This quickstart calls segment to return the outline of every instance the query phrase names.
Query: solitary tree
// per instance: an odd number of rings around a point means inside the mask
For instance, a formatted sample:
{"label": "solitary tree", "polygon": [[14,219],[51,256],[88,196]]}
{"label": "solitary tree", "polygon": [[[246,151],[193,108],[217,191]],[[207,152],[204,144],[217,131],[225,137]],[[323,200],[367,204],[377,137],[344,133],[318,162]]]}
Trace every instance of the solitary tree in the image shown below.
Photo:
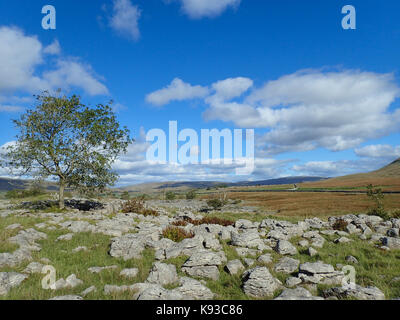
{"label": "solitary tree", "polygon": [[16,142],[7,148],[2,163],[6,167],[17,170],[20,175],[30,175],[34,177],[43,179],[52,178],[57,180],[59,185],[59,205],[62,210],[65,206],[64,199],[64,191],[66,187],[73,187],[81,191],[103,191],[107,185],[113,185],[119,176],[112,169],[112,164],[121,153],[125,153],[129,144],[134,141],[129,137],[130,131],[125,127],[121,128],[110,106],[101,104],[91,108],[82,104],[80,98],[75,95],[68,97],[59,95],[53,96],[47,92],[43,94],[36,96],[38,104],[32,109],[28,110],[17,120],[13,121],[18,131]]}

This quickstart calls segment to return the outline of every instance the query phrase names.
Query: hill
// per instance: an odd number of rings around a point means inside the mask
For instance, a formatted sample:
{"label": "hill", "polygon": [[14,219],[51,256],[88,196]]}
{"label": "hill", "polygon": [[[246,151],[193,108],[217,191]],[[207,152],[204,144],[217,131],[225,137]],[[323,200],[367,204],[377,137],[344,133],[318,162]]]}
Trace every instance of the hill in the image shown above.
{"label": "hill", "polygon": [[314,181],[320,181],[327,178],[319,177],[298,176],[296,177],[287,177],[257,181],[226,182],[216,181],[189,181],[175,182],[153,183],[149,183],[141,184],[119,188],[124,191],[139,192],[147,193],[145,192],[160,192],[169,189],[179,190],[182,191],[192,189],[203,189],[217,187],[241,187],[256,186],[277,185],[296,184]]}
{"label": "hill", "polygon": [[400,191],[400,158],[399,158],[388,165],[378,170],[366,173],[362,173],[350,175],[328,179],[323,181],[315,182],[307,184],[307,187],[339,187],[354,188],[365,187],[370,184],[377,186],[382,187],[383,190]]}

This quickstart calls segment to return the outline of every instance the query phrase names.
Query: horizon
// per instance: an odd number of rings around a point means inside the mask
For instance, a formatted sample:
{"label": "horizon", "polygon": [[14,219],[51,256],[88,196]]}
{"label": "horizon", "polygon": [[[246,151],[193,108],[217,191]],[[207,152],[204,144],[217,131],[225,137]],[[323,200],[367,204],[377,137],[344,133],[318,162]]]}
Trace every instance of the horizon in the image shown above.
{"label": "horizon", "polygon": [[[313,0],[302,3],[285,0],[278,3],[263,3],[245,0],[229,0],[218,6],[212,2],[145,0],[110,0],[98,2],[86,2],[53,0],[51,4],[56,10],[55,29],[44,29],[42,8],[48,3],[38,1],[21,4],[21,0],[0,4],[0,122],[3,129],[0,136],[0,148],[12,143],[16,133],[11,122],[34,104],[33,94],[61,88],[66,95],[79,94],[86,105],[94,105],[114,100],[113,108],[121,125],[127,125],[136,141],[116,162],[113,168],[121,175],[117,187],[151,182],[212,181],[220,182],[257,181],[297,176],[333,177],[376,170],[400,158],[400,89],[398,57],[400,53],[398,38],[399,29],[396,23],[400,5],[397,1],[354,0],[351,4],[356,8],[355,29],[344,30],[342,25],[344,1],[324,2]],[[255,130],[254,172],[243,176],[234,173],[240,166],[234,163],[182,164],[168,157],[164,164],[146,159],[146,152],[151,144],[145,137],[153,129],[168,131],[169,121],[178,121],[178,131],[190,129],[199,134],[202,129]],[[6,168],[0,168],[0,176],[10,177]],[[230,158],[224,154],[223,161]]]}

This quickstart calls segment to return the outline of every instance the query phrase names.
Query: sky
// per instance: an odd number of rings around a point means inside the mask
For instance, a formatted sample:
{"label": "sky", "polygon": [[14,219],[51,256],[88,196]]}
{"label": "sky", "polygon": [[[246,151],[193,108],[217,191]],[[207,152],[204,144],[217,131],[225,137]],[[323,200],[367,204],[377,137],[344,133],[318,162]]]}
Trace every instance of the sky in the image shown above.
{"label": "sky", "polygon": [[[33,95],[45,90],[61,89],[68,95],[76,93],[82,96],[84,103],[92,105],[114,101],[113,107],[121,124],[127,126],[137,141],[113,165],[120,176],[119,186],[154,181],[212,180],[225,181],[254,180],[303,175],[330,177],[374,170],[400,157],[400,91],[399,70],[400,42],[399,1],[385,0],[325,0],[103,0],[88,1],[68,0],[14,0],[0,3],[0,147],[14,142],[16,132],[12,122],[35,103]],[[255,129],[255,170],[249,175],[235,175],[235,165],[218,162],[206,164],[159,163],[149,160],[145,154],[152,142],[146,140],[146,133],[159,127],[168,134],[169,121],[177,121],[178,130],[191,128],[200,134],[202,129]],[[356,29],[342,29],[343,7],[350,4],[356,9]],[[56,10],[56,29],[44,29],[42,7],[52,5]],[[9,176],[7,168],[0,168],[0,176]]]}

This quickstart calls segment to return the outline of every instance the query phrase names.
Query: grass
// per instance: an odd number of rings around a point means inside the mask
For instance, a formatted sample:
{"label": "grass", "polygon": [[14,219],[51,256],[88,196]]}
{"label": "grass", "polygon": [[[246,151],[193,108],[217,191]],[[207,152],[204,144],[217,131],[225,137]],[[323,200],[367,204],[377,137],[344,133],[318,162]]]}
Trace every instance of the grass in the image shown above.
{"label": "grass", "polygon": [[[103,290],[105,284],[116,285],[128,285],[145,281],[155,260],[153,250],[144,251],[141,259],[133,259],[126,261],[122,259],[113,258],[108,254],[111,237],[99,234],[85,233],[78,233],[69,241],[55,241],[58,236],[69,232],[65,230],[46,230],[47,240],[38,241],[42,248],[41,252],[33,252],[34,261],[40,262],[43,257],[49,259],[57,271],[57,279],[65,278],[73,273],[85,283],[77,288],[61,290],[55,292],[42,289],[41,284],[44,274],[32,275],[18,287],[11,290],[8,296],[0,297],[1,300],[10,299],[25,300],[48,299],[55,296],[74,294],[79,295],[82,291],[91,286],[95,285],[98,291],[88,295],[85,299],[102,300],[123,300],[132,298],[132,292],[127,292],[110,295],[105,295]],[[400,282],[394,283],[392,279],[400,276],[400,250],[382,251],[366,241],[359,240],[357,236],[350,236],[354,241],[344,244],[335,244],[331,241],[336,237],[323,236],[327,239],[323,248],[317,248],[318,255],[310,258],[304,249],[298,247],[298,254],[292,257],[303,262],[315,262],[320,260],[332,265],[341,264],[346,265],[345,257],[351,255],[357,258],[359,263],[354,266],[356,270],[356,283],[362,286],[374,285],[383,291],[388,299],[400,297]],[[215,293],[218,300],[245,300],[249,299],[241,289],[242,282],[241,275],[229,275],[220,265],[220,277],[218,281],[207,280],[205,285]],[[6,226],[17,223],[21,224],[23,229],[32,228],[35,224],[45,222],[43,218],[10,216],[0,219],[0,252],[11,252],[19,247],[15,245],[8,243],[7,239],[17,234],[20,229],[6,230]],[[259,213],[250,214],[220,212],[206,217],[216,217],[235,221],[242,218],[256,221],[260,221],[266,218],[278,218]],[[276,252],[266,251],[272,255],[273,263],[266,265],[274,276],[284,283],[290,275],[274,272],[273,267],[281,257]],[[244,262],[233,247],[226,241],[222,241],[223,250],[229,260],[239,259]],[[164,261],[176,265],[179,276],[187,276],[179,269],[189,257],[182,256]],[[120,271],[125,268],[139,268],[139,274],[133,279],[129,279],[119,276]],[[98,274],[89,273],[88,268],[96,266],[109,266],[116,265],[117,269],[105,270]],[[24,263],[16,268],[0,268],[0,272],[6,272],[13,271],[22,272],[28,263]],[[80,246],[85,246],[90,250],[72,253],[73,249]],[[288,218],[279,216],[279,218],[296,222],[298,218],[292,215]],[[292,238],[291,242],[296,245],[301,238]],[[317,292],[321,293],[327,286],[320,285]],[[173,284],[165,287],[172,290],[178,284]],[[256,262],[254,266],[263,266],[263,264]]]}
{"label": "grass", "polygon": [[[248,205],[260,207],[261,210],[278,212],[273,216],[286,218],[291,217],[302,219],[312,217],[318,217],[322,218],[332,216],[349,214],[366,213],[375,204],[364,194],[334,193],[319,193],[273,192],[235,192],[228,195],[244,202],[239,205]],[[385,194],[384,204],[385,208],[390,211],[400,208],[400,194]],[[262,220],[263,212],[251,214],[242,214],[248,218],[257,221]],[[235,215],[240,218],[240,213]]]}

